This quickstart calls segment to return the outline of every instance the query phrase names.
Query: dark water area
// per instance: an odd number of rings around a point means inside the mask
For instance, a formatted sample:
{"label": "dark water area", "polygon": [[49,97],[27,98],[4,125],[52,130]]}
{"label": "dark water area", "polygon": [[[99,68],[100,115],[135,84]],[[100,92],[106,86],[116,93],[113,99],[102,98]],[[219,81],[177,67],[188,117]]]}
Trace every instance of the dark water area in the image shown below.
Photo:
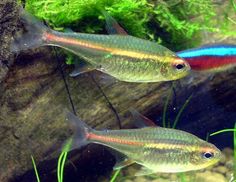
{"label": "dark water area", "polygon": [[[101,181],[107,178],[111,174],[113,165],[115,164],[115,159],[113,155],[104,147],[100,145],[93,144],[82,148],[81,150],[75,150],[69,153],[64,173],[64,182],[71,182],[84,181],[89,182],[95,181],[93,182]],[[57,159],[52,160],[46,160],[37,165],[37,167],[41,181],[57,181]],[[10,182],[14,182],[23,181],[21,182],[35,181],[36,179],[35,173],[33,169],[22,175],[14,178]]]}

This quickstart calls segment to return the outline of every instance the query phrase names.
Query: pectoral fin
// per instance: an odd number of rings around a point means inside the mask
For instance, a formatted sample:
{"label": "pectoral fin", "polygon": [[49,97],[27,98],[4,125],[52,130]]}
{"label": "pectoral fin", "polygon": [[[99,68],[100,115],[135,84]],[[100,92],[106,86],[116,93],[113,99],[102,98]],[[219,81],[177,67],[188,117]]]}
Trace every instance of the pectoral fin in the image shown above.
{"label": "pectoral fin", "polygon": [[135,176],[140,176],[149,175],[155,173],[154,171],[148,168],[143,166],[139,171],[135,173]]}
{"label": "pectoral fin", "polygon": [[89,64],[85,64],[81,66],[82,65],[76,64],[75,63],[75,67],[74,72],[73,70],[70,74],[71,77],[75,77],[81,74],[92,71],[93,70],[94,70],[96,69]]}

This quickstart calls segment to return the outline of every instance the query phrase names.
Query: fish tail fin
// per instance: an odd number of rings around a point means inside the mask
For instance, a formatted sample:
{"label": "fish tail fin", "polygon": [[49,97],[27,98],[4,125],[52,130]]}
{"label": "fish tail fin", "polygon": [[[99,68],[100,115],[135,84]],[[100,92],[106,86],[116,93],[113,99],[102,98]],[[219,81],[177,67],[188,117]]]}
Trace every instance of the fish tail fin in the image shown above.
{"label": "fish tail fin", "polygon": [[70,150],[81,148],[81,147],[90,143],[89,139],[89,135],[93,130],[92,128],[87,125],[87,124],[82,121],[76,116],[72,113],[71,112],[67,112],[66,116],[66,120],[70,122],[73,130],[74,130],[74,136],[72,138]]}
{"label": "fish tail fin", "polygon": [[51,30],[40,21],[28,13],[22,8],[21,7],[20,14],[20,18],[27,32],[22,35],[16,35],[15,39],[14,37],[13,40],[13,41],[11,45],[11,51],[15,53],[17,53],[22,50],[26,50],[32,48],[36,48],[41,46],[46,45],[46,40],[44,36],[43,36],[45,32],[51,32]]}

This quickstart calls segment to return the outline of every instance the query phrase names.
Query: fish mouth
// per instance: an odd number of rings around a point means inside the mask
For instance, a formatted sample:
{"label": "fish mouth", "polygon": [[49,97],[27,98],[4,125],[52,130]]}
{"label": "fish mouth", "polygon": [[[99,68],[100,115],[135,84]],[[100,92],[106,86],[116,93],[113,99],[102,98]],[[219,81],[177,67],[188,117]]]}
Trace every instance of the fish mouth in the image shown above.
{"label": "fish mouth", "polygon": [[219,161],[225,159],[225,155],[218,149],[217,148],[216,157],[218,160]]}

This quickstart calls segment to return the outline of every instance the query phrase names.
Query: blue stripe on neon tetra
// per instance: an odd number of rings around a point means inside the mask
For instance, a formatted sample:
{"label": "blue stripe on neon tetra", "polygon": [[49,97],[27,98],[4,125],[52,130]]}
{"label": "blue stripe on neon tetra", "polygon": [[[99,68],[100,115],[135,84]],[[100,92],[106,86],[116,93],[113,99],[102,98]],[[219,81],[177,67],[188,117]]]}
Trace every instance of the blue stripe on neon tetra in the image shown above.
{"label": "blue stripe on neon tetra", "polygon": [[187,50],[179,52],[177,52],[177,55],[182,58],[188,58],[202,56],[236,56],[236,45],[228,45],[223,44],[221,45],[203,46],[203,47],[192,49]]}

